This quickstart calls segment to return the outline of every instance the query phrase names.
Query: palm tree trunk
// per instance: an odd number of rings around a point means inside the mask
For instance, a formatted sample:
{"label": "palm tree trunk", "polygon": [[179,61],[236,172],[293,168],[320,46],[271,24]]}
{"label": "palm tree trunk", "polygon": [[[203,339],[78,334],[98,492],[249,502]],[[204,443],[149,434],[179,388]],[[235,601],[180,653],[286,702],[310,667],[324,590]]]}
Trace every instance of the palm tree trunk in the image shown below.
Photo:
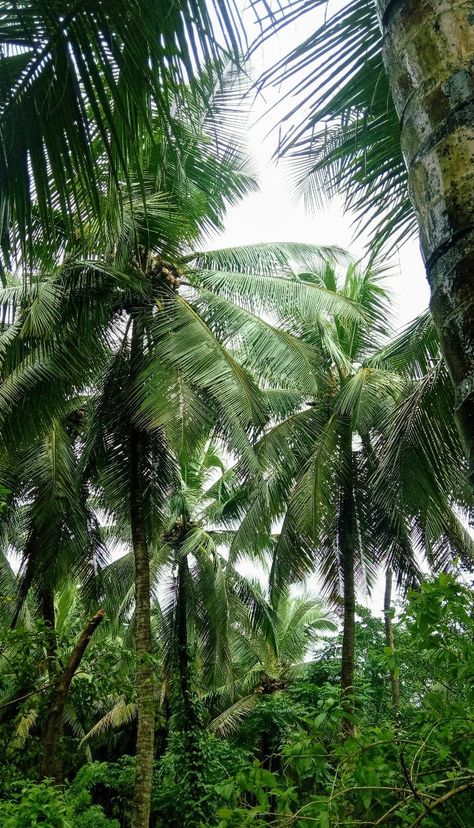
{"label": "palm tree trunk", "polygon": [[51,778],[59,785],[62,781],[62,763],[57,750],[59,740],[62,734],[64,709],[71,682],[81,662],[82,658],[95,630],[104,618],[104,610],[99,610],[90,620],[82,632],[59,679],[53,700],[48,714],[43,742],[43,755],[41,765],[41,776],[47,778]]}
{"label": "palm tree trunk", "polygon": [[[129,443],[130,483],[130,520],[135,569],[135,639],[137,698],[138,713],[137,720],[136,764],[132,813],[132,828],[149,828],[153,771],[155,716],[155,706],[152,659],[151,610],[151,590],[150,567],[145,516],[145,481],[146,435],[130,422]],[[143,316],[141,310],[136,310],[131,330],[130,373],[131,386],[136,380],[140,370],[144,339]]]}
{"label": "palm tree trunk", "polygon": [[401,126],[402,146],[408,170],[411,196],[417,215],[422,246],[431,293],[431,309],[447,364],[455,387],[457,415],[469,465],[470,483],[474,484],[474,169],[472,150],[474,135],[474,80],[472,69],[474,54],[474,29],[471,3],[453,0],[377,0],[384,38],[384,60]]}
{"label": "palm tree trunk", "polygon": [[191,731],[197,726],[197,718],[192,696],[192,690],[190,674],[190,665],[187,620],[187,563],[184,556],[179,563],[178,572],[178,590],[176,619],[177,627],[178,664],[181,700],[183,709],[183,729],[186,733]]}
{"label": "palm tree trunk", "polygon": [[[393,573],[391,569],[387,567],[385,578],[384,607],[385,639],[386,646],[394,653],[394,641],[391,608],[392,586]],[[399,713],[400,695],[400,691],[398,675],[394,669],[390,669],[392,702],[395,715]]]}
{"label": "palm tree trunk", "polygon": [[41,615],[45,623],[47,629],[46,633],[47,637],[46,645],[47,659],[47,670],[49,678],[53,678],[55,671],[57,651],[57,642],[55,626],[54,592],[49,586],[45,585],[40,596],[40,609]]}
{"label": "palm tree trunk", "polygon": [[149,828],[154,750],[154,736],[155,714],[152,661],[151,611],[150,602],[150,568],[144,514],[144,482],[143,478],[144,442],[143,435],[131,426],[130,435],[130,513],[133,549],[135,565],[135,645],[137,665],[137,687],[138,719],[136,753],[136,765],[132,819],[132,828]]}
{"label": "palm tree trunk", "polygon": [[[355,558],[357,533],[355,507],[353,489],[354,475],[352,445],[352,429],[349,421],[343,421],[341,435],[341,488],[339,522],[338,532],[339,536],[339,547],[343,580],[343,608],[344,606],[341,682],[344,709],[349,716],[353,716],[354,710],[353,696],[354,686],[355,642]],[[353,731],[353,725],[349,719],[343,719],[343,729],[349,736]]]}
{"label": "palm tree trunk", "polygon": [[188,605],[188,596],[187,585],[189,573],[186,557],[181,556],[178,568],[178,591],[176,612],[178,665],[182,711],[181,726],[184,737],[184,755],[182,759],[184,800],[187,804],[184,812],[179,817],[180,828],[197,828],[208,823],[211,814],[205,811],[206,788],[203,783],[205,758],[202,753],[200,742],[200,726],[193,695],[187,621]]}

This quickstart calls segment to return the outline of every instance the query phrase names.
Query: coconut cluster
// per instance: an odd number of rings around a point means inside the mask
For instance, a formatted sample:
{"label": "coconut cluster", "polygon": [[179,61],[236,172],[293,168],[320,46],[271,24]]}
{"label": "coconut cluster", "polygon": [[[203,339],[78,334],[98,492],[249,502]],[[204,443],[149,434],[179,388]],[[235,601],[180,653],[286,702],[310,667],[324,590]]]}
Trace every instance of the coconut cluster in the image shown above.
{"label": "coconut cluster", "polygon": [[155,284],[160,281],[165,283],[172,289],[177,291],[180,285],[180,277],[181,275],[177,267],[171,263],[166,261],[160,257],[156,257],[151,264],[151,268],[149,270],[152,280]]}

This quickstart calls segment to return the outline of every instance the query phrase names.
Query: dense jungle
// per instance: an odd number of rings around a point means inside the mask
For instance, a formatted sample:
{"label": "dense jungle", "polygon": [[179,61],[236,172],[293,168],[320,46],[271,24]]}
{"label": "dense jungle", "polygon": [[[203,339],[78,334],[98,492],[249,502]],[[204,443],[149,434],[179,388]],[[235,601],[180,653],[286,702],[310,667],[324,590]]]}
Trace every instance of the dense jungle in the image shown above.
{"label": "dense jungle", "polygon": [[[4,0],[0,13],[0,828],[353,828],[471,828],[474,824],[474,158],[474,17],[471,3],[452,0],[191,0]],[[258,98],[274,156],[314,219],[314,242],[288,238],[229,246],[221,242],[230,212],[260,187],[247,138]],[[430,307],[401,327],[394,312],[393,282],[400,247],[418,237],[430,292]],[[318,217],[336,197],[366,242],[363,256],[318,239]],[[410,302],[410,271],[397,274]]]}

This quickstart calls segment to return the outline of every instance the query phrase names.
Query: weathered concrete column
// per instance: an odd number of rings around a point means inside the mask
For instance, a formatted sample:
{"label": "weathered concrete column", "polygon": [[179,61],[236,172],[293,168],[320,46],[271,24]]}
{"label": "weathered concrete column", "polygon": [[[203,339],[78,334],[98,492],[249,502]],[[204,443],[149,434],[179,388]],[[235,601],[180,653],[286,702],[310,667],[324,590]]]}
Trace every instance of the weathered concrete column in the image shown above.
{"label": "weathered concrete column", "polygon": [[401,125],[402,147],[409,174],[410,193],[417,215],[422,249],[431,290],[431,310],[441,338],[442,347],[455,388],[458,418],[470,467],[471,483],[474,483],[474,0],[377,0],[384,41],[384,60]]}

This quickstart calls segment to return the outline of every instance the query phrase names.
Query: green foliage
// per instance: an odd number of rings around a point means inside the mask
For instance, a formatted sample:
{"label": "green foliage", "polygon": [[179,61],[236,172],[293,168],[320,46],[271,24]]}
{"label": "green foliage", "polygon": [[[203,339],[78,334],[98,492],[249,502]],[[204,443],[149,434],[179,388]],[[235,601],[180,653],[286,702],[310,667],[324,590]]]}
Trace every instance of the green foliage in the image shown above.
{"label": "green foliage", "polygon": [[[386,266],[374,256],[358,265],[341,249],[281,242],[203,251],[208,234],[222,228],[226,208],[256,188],[241,145],[243,81],[223,69],[217,31],[234,57],[240,43],[231,0],[141,4],[100,2],[93,13],[80,4],[63,14],[58,4],[24,0],[7,5],[0,31],[0,113],[3,117],[0,208],[2,256],[18,264],[16,276],[2,274],[0,340],[0,626],[1,826],[20,828],[43,823],[50,828],[128,828],[139,804],[147,815],[150,802],[145,776],[153,761],[152,828],[235,828],[241,826],[420,825],[465,828],[472,822],[473,629],[471,589],[448,572],[472,565],[474,544],[459,515],[472,505],[459,436],[453,421],[454,396],[436,335],[425,314],[393,341],[384,282]],[[329,169],[329,182],[356,180],[348,200],[377,210],[391,198],[390,224],[411,221],[392,102],[383,76],[374,0],[351,0],[280,67],[280,80],[305,63],[307,50],[336,62],[318,73],[332,106],[316,102],[310,125],[318,153],[308,181]],[[394,634],[362,607],[354,615],[355,583],[373,585],[380,564],[394,571],[400,588],[417,586],[394,623]],[[338,609],[344,589],[345,636],[321,599],[291,589],[314,569]],[[71,667],[85,619],[104,606],[106,619]],[[356,619],[356,649],[345,646],[345,688],[356,688],[353,711],[340,692],[341,649]],[[247,554],[262,568],[271,560],[269,583],[264,587],[241,574],[240,563]],[[306,168],[307,134],[299,130],[285,141]],[[43,754],[57,766],[62,788],[40,779]],[[287,21],[324,0],[294,2]],[[396,174],[378,179],[378,164],[389,157]],[[422,582],[421,557],[440,577]],[[394,675],[400,679],[400,705],[390,697]],[[12,549],[20,558],[19,574],[8,558]],[[113,544],[126,554],[110,562]],[[312,131],[322,118],[325,135]],[[48,117],[61,107],[64,119]]]}
{"label": "green foliage", "polygon": [[261,81],[282,84],[288,98],[289,112],[283,123],[290,119],[278,147],[278,154],[291,157],[298,189],[310,204],[322,205],[325,195],[343,194],[347,208],[353,212],[363,228],[370,227],[376,241],[395,245],[415,232],[416,221],[408,193],[407,174],[400,141],[400,127],[382,57],[382,41],[375,0],[348,0],[342,4],[328,0],[284,4],[278,11],[277,22],[279,28],[318,9],[323,22],[311,28],[311,32],[267,73]]}
{"label": "green foliage", "polygon": [[[280,731],[280,747],[274,746],[272,773],[264,782],[257,772],[252,779],[237,774],[224,784],[231,805],[221,812],[223,826],[267,823],[270,818],[278,825],[287,825],[283,814],[290,813],[289,822],[305,828],[314,825],[352,825],[417,826],[422,823],[436,828],[447,825],[468,828],[474,816],[472,731],[474,720],[474,643],[472,611],[473,590],[451,576],[442,574],[411,594],[408,606],[397,625],[395,656],[401,675],[402,706],[399,718],[394,720],[388,702],[376,705],[370,695],[356,715],[356,731],[353,738],[341,740],[340,723],[344,714],[334,685],[293,688],[306,703],[298,708],[287,699],[288,712],[283,717],[289,727]],[[390,654],[384,653],[380,622],[363,611],[364,626],[359,644],[359,671],[368,677],[374,669],[378,674]],[[334,657],[329,650],[312,670],[313,676],[322,671]],[[367,680],[367,689],[374,691],[378,683]],[[266,728],[275,727],[277,718],[266,721]]]}
{"label": "green foliage", "polygon": [[229,775],[239,768],[248,767],[248,754],[243,750],[236,748],[206,732],[190,734],[177,732],[172,735],[164,755],[158,764],[155,778],[152,808],[156,818],[156,825],[160,828],[180,828],[185,825],[191,828],[200,828],[200,824],[208,824],[225,797],[219,787]]}
{"label": "green foliage", "polygon": [[80,793],[72,794],[69,790],[61,791],[51,785],[47,780],[41,783],[17,783],[12,787],[7,801],[0,802],[0,823],[3,828],[35,828],[40,824],[48,828],[121,828],[116,820],[110,820],[106,818],[101,807],[93,804],[90,796],[85,790]]}
{"label": "green foliage", "polygon": [[[38,230],[56,247],[67,235],[79,237],[96,223],[111,232],[123,204],[119,189],[125,180],[126,202],[130,203],[136,193],[130,173],[133,169],[143,190],[147,174],[141,165],[143,142],[150,136],[153,114],[159,121],[164,133],[173,132],[174,108],[178,105],[192,116],[198,101],[208,103],[211,88],[197,85],[190,94],[186,86],[206,64],[209,74],[223,56],[237,60],[244,47],[244,34],[233,0],[217,0],[210,7],[202,0],[187,0],[177,3],[120,0],[114,3],[102,2],[92,12],[89,6],[70,7],[67,2],[54,3],[34,0],[6,4],[0,30],[0,110],[2,121],[0,177],[1,185],[2,247],[8,262],[22,248],[39,255]],[[107,185],[102,187],[104,165],[107,169]],[[216,74],[222,78],[222,66]]]}

